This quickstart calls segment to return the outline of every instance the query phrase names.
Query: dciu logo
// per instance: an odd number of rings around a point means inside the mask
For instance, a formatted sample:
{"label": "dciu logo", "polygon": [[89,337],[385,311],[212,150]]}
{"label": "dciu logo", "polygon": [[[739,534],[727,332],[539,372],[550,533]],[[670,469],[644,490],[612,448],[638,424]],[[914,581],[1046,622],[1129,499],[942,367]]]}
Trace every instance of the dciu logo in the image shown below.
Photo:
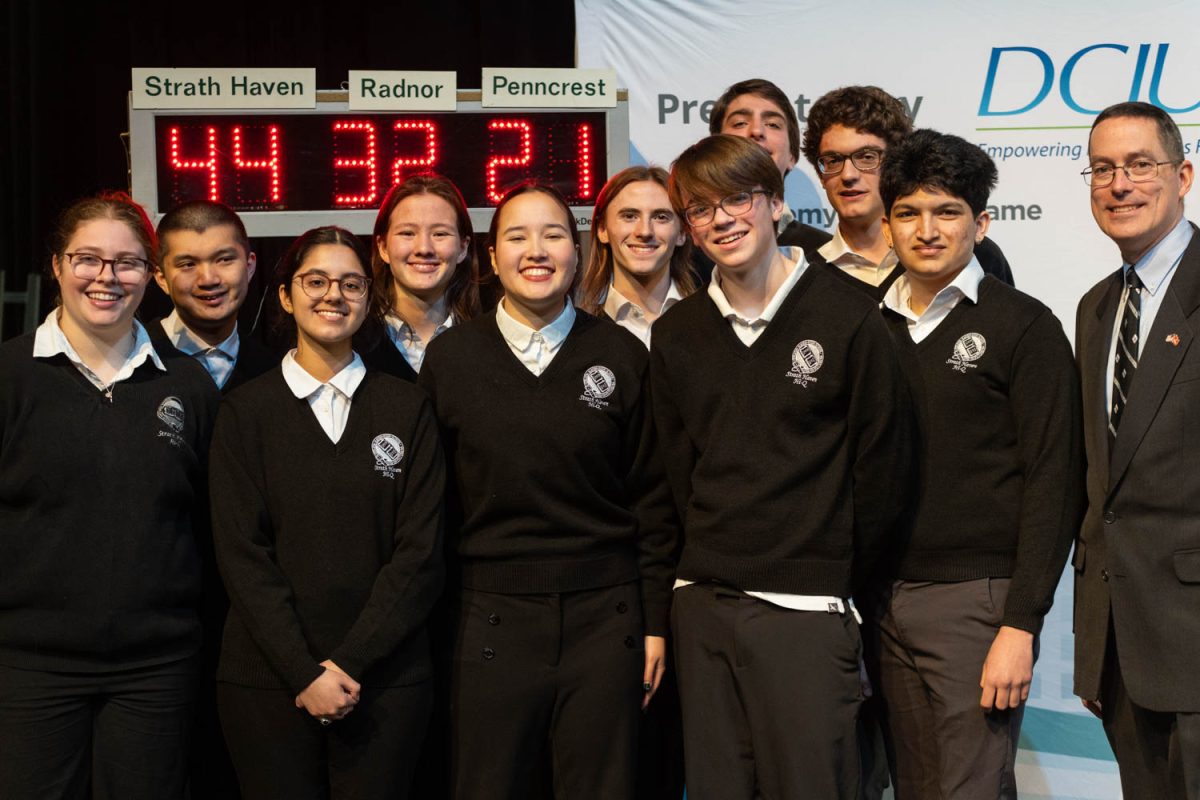
{"label": "dciu logo", "polygon": [[[978,116],[1009,116],[1027,113],[1042,104],[1055,88],[1056,76],[1058,93],[1066,107],[1081,114],[1096,115],[1103,109],[1084,108],[1076,98],[1076,87],[1091,81],[1098,85],[1088,94],[1108,97],[1109,88],[1118,91],[1129,85],[1128,97],[1113,95],[1109,102],[1145,100],[1173,114],[1184,114],[1200,108],[1200,98],[1190,105],[1172,107],[1162,100],[1160,90],[1167,62],[1170,43],[1128,45],[1115,43],[1099,43],[1086,46],[1061,59],[1059,69],[1051,54],[1037,47],[1027,46],[996,47],[992,48]],[[993,95],[998,82],[1004,85],[1003,96],[1027,98],[1024,105],[1013,108],[994,108]],[[1129,83],[1112,81],[1113,59],[1119,59],[1120,72],[1129,76]],[[1014,71],[1022,76],[1023,86],[1012,86]],[[1036,75],[1040,66],[1041,83],[1028,75]],[[1149,74],[1147,93],[1143,99],[1143,88]]]}

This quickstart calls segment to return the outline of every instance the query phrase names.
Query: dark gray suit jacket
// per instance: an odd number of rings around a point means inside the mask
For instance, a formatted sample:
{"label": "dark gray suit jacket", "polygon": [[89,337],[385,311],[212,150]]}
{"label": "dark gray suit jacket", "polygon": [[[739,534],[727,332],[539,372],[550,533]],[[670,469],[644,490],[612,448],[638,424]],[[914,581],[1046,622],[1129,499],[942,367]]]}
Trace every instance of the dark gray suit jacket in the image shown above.
{"label": "dark gray suit jacket", "polygon": [[1075,693],[1086,699],[1099,699],[1110,613],[1122,677],[1134,703],[1155,711],[1200,712],[1200,345],[1193,343],[1200,332],[1200,230],[1193,225],[1193,236],[1167,289],[1150,333],[1141,344],[1141,357],[1111,455],[1108,441],[1105,387],[1111,379],[1105,368],[1123,282],[1119,271],[1103,279],[1082,298],[1077,311],[1076,348],[1081,377],[1088,472],[1088,508],[1075,551]]}

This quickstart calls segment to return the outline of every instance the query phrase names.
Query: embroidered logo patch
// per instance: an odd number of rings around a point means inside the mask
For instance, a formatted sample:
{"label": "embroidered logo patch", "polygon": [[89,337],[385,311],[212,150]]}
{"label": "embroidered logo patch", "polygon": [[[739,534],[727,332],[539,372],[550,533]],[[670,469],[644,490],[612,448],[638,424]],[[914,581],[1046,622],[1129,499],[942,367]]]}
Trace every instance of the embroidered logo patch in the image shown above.
{"label": "embroidered logo patch", "polygon": [[179,398],[172,396],[167,396],[158,407],[156,416],[169,430],[159,430],[158,436],[167,438],[171,444],[177,447],[182,447],[185,443],[180,434],[185,426],[185,412],[183,404]]}
{"label": "embroidered logo patch", "polygon": [[606,367],[597,365],[587,369],[583,377],[584,393],[579,399],[585,402],[590,406],[597,409],[607,407],[608,403],[603,400],[610,396],[616,388],[616,379],[614,373]]}
{"label": "embroidered logo patch", "polygon": [[405,455],[405,449],[401,440],[393,434],[385,433],[375,437],[371,444],[371,450],[375,463],[375,470],[379,472],[388,478],[394,479],[396,473],[400,471],[397,467]]}
{"label": "embroidered logo patch", "polygon": [[986,340],[982,334],[972,332],[960,337],[954,347],[952,357],[945,362],[955,370],[965,374],[968,368],[975,368],[978,366],[973,363],[983,356],[986,351],[987,345]]}
{"label": "embroidered logo patch", "polygon": [[795,383],[805,388],[818,380],[814,375],[821,367],[824,361],[824,353],[823,348],[817,341],[809,339],[798,343],[792,353],[792,368],[786,375],[793,378]]}

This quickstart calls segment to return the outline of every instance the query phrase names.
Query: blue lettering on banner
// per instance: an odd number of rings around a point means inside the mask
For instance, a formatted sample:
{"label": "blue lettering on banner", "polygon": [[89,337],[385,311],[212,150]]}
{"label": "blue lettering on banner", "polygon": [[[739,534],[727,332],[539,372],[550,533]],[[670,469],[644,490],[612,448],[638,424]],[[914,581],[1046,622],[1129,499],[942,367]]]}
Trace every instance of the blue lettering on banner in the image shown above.
{"label": "blue lettering on banner", "polygon": [[[1029,112],[1047,99],[1055,85],[1056,69],[1051,55],[1041,48],[1026,46],[992,47],[978,113],[979,116],[1013,116]],[[1002,58],[1029,57],[1037,58],[1042,70],[1041,84],[1032,95],[1032,99],[1021,107],[1012,109],[996,109],[992,107],[992,99],[998,76]],[[1126,99],[1131,101],[1140,100],[1147,67],[1154,49],[1153,67],[1145,100],[1173,114],[1182,114],[1200,109],[1200,99],[1188,106],[1176,107],[1168,105],[1161,97],[1161,84],[1170,43],[1159,43],[1156,51],[1150,43],[1142,43],[1137,46],[1136,59],[1132,66],[1131,79],[1128,96],[1124,98],[1114,97],[1112,103]],[[1086,115],[1096,115],[1102,110],[1085,108],[1076,101],[1073,90],[1073,82],[1079,69],[1086,67],[1085,57],[1097,51],[1108,50],[1128,56],[1130,45],[1111,43],[1098,43],[1089,45],[1074,52],[1065,61],[1058,77],[1058,91],[1064,105],[1072,111]]]}

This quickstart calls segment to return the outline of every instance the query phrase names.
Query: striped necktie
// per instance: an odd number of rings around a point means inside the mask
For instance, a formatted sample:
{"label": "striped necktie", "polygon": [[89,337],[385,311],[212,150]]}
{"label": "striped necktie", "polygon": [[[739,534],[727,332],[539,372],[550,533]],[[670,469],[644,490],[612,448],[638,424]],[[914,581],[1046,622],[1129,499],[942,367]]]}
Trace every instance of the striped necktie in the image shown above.
{"label": "striped necktie", "polygon": [[1122,306],[1117,345],[1115,355],[1109,426],[1110,437],[1115,440],[1123,410],[1128,400],[1130,388],[1138,365],[1139,353],[1139,328],[1141,304],[1141,293],[1143,286],[1134,269],[1130,267],[1125,272],[1125,300]]}

